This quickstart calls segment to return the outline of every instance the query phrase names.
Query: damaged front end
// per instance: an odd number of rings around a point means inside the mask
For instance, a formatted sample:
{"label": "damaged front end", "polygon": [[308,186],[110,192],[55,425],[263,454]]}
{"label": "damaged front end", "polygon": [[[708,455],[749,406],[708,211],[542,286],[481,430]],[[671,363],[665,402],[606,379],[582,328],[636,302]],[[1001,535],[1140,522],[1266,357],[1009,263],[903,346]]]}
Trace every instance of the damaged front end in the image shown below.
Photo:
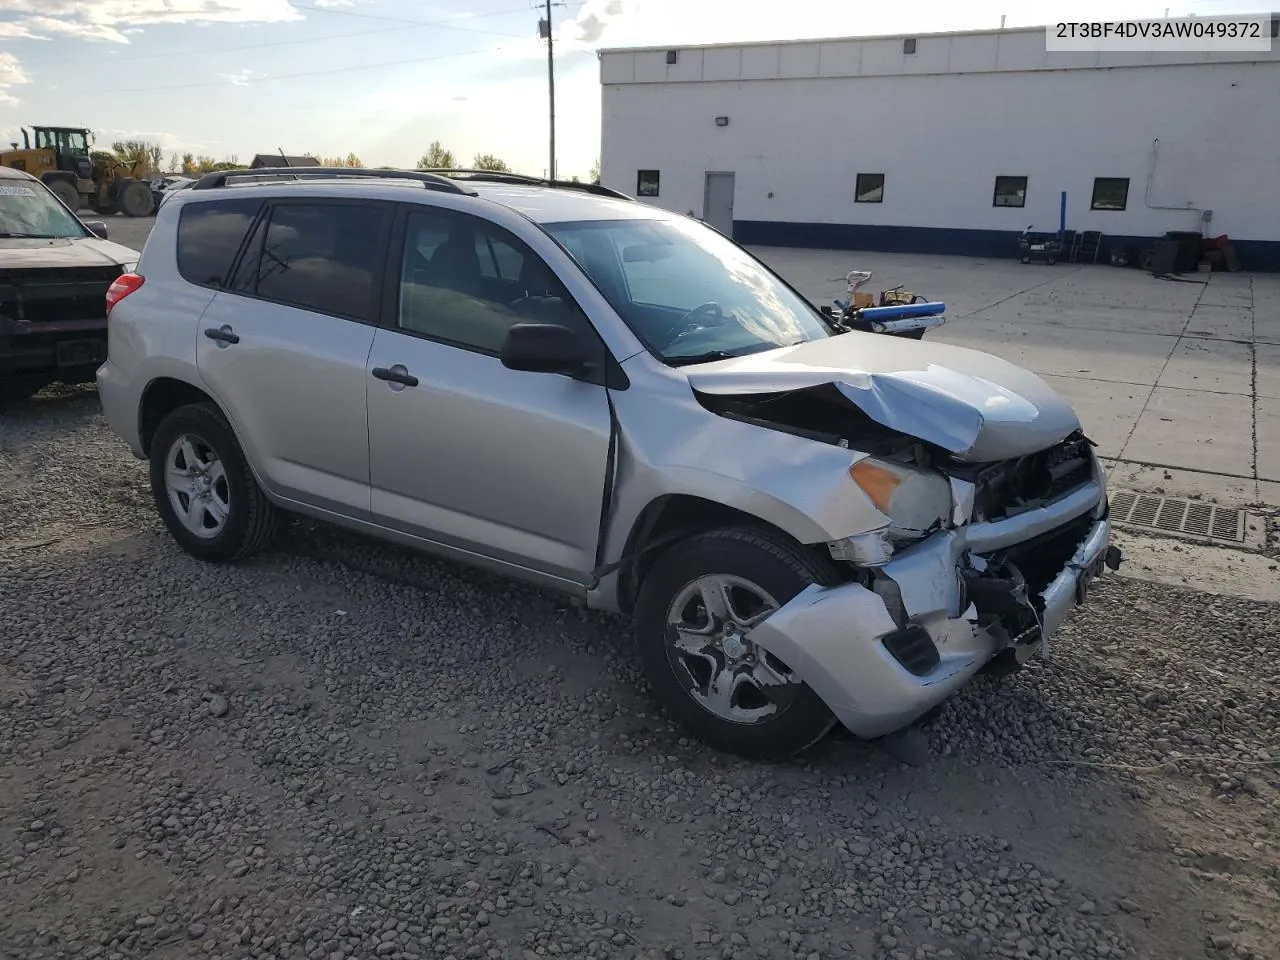
{"label": "damaged front end", "polygon": [[[1032,440],[1034,416],[1020,414],[1014,432],[989,429],[981,416],[967,418],[952,395],[929,409],[876,406],[911,389],[864,381],[861,387],[826,383],[770,394],[699,395],[703,405],[721,415],[849,448],[854,455],[849,477],[886,520],[883,525],[824,545],[846,574],[847,583],[811,586],[753,630],[752,640],[785,662],[816,691],[848,729],[862,737],[890,734],[926,713],[984,668],[1019,666],[1044,647],[1105,567],[1118,568],[1121,555],[1112,545],[1104,472],[1077,422],[1063,437],[1063,417],[1055,414],[1049,442]],[[903,432],[914,416],[916,436]]]}

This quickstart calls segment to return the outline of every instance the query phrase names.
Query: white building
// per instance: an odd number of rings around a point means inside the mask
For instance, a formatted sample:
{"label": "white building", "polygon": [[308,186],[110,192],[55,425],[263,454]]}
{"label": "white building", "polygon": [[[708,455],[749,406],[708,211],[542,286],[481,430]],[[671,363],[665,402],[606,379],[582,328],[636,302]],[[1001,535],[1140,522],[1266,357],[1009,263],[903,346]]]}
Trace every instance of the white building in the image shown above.
{"label": "white building", "polygon": [[600,51],[603,112],[601,182],[647,202],[702,217],[746,243],[1012,256],[1021,229],[1058,230],[1062,192],[1066,191],[1066,229],[1103,233],[1102,252],[1180,230],[1230,236],[1246,269],[1280,269],[1280,41],[1264,53],[1047,53],[1044,28],[979,32],[668,48],[616,49]]}

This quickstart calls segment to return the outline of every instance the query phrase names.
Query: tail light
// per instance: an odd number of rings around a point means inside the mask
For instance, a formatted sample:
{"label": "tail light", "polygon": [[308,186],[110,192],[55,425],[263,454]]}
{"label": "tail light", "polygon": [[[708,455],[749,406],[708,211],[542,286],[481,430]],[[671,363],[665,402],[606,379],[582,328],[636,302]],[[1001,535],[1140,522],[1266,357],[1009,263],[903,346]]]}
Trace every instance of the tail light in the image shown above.
{"label": "tail light", "polygon": [[106,294],[106,310],[108,315],[117,304],[130,294],[141,288],[144,282],[144,276],[134,273],[124,273],[112,282]]}

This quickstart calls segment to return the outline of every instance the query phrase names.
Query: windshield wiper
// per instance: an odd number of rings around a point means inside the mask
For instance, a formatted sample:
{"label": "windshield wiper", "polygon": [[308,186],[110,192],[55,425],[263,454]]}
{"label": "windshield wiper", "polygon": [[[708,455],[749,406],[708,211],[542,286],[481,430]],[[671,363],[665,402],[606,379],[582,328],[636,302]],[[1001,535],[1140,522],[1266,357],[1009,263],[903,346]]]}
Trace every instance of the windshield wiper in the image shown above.
{"label": "windshield wiper", "polygon": [[44,239],[55,239],[62,238],[57,235],[26,233],[0,232],[0,238]]}
{"label": "windshield wiper", "polygon": [[669,365],[680,366],[737,358],[739,354],[729,352],[721,350],[705,351],[699,354],[670,356],[664,358]]}

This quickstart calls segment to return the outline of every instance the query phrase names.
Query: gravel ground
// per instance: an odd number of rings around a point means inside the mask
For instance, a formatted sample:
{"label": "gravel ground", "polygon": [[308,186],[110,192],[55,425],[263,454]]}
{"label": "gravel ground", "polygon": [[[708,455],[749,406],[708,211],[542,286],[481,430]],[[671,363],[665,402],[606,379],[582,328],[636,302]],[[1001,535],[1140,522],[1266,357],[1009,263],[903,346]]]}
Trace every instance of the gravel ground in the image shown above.
{"label": "gravel ground", "polygon": [[185,557],[164,535],[150,505],[144,470],[106,430],[91,388],[51,393],[0,417],[0,639],[0,958],[14,958],[571,958],[1280,958],[1280,660],[1280,610],[1113,577],[1054,643],[1051,657],[1012,679],[976,682],[928,727],[930,762],[914,769],[865,744],[837,738],[799,764],[756,765],[712,754],[670,728],[646,697],[624,622],[567,606],[556,596],[308,523],[294,522],[275,549],[240,567],[211,567]]}

